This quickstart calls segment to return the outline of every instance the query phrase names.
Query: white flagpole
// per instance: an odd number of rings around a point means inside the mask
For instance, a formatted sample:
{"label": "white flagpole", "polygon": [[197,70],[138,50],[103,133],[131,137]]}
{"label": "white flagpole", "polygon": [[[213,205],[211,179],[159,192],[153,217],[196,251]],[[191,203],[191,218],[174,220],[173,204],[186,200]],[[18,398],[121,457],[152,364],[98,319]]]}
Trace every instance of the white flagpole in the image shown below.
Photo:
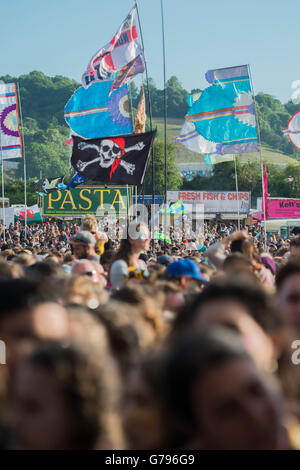
{"label": "white flagpole", "polygon": [[25,225],[25,240],[27,236],[27,184],[26,180],[27,180],[26,168],[26,164],[25,143],[24,138],[23,121],[22,114],[21,99],[19,85],[17,81],[18,95],[19,106],[20,112],[21,128],[22,130],[21,135],[23,143],[23,153],[24,173],[24,197],[25,213],[25,217],[24,221]]}
{"label": "white flagpole", "polygon": [[240,216],[239,205],[240,205],[239,201],[239,197],[238,180],[237,170],[236,161],[236,155],[234,155],[235,174],[236,188],[237,204],[238,222],[238,229],[240,232]]}
{"label": "white flagpole", "polygon": [[5,207],[4,200],[4,174],[3,157],[3,153],[1,135],[1,131],[0,133],[0,142],[1,152],[1,156],[2,172],[1,170],[2,176],[2,210],[3,228],[3,240],[5,243],[5,210],[4,205]]}
{"label": "white flagpole", "polygon": [[[255,117],[257,129],[258,140],[259,144],[260,162],[261,171],[262,191],[262,197],[264,201],[264,186],[263,169],[262,154],[262,150],[260,134],[260,130],[258,118],[257,108],[256,106],[255,95],[252,78],[251,73],[250,65],[248,64],[249,75],[252,89],[253,93],[253,100],[255,113]],[[264,240],[265,252],[267,249],[267,237],[266,216],[266,208],[263,200],[264,223],[264,228],[265,236]]]}

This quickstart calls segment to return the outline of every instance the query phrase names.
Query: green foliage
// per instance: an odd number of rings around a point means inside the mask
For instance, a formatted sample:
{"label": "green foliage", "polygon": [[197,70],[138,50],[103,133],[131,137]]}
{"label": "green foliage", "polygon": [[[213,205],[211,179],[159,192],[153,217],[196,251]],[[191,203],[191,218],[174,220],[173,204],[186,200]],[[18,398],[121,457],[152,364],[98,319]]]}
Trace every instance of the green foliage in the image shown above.
{"label": "green foliage", "polygon": [[[80,84],[75,81],[63,76],[48,77],[41,72],[35,71],[28,74],[14,77],[8,75],[0,77],[5,82],[19,82],[22,105],[23,123],[28,178],[39,178],[42,171],[42,177],[55,177],[64,174],[68,174],[70,149],[62,143],[70,136],[70,130],[64,120],[63,113],[65,105]],[[299,109],[299,105],[294,105],[291,101],[284,105],[278,100],[267,94],[259,93],[256,98],[257,108],[263,144],[271,149],[277,150],[300,160],[300,153],[281,131],[287,128],[288,119]],[[167,81],[167,115],[170,123],[175,118],[182,120],[188,109],[186,100],[189,94],[182,86],[177,77],[173,76]],[[199,189],[205,184],[211,184],[213,188],[219,187],[225,189],[228,185],[232,190],[232,180],[227,178],[227,173],[232,166],[228,163],[217,165],[215,170],[214,181],[208,181],[199,178],[190,183]],[[164,91],[157,88],[154,82],[150,77],[149,84],[153,117],[161,117],[164,113]],[[173,156],[168,158],[168,188],[174,189],[180,185],[180,179],[176,166],[173,146],[168,144],[168,154]],[[157,156],[156,167],[156,193],[163,193],[164,165],[161,160],[162,142],[156,142],[155,147]],[[132,81],[129,86],[134,116],[140,97],[140,90]],[[145,91],[147,111],[147,120],[146,129],[149,130],[148,90],[145,82]],[[22,164],[16,173],[18,177],[23,177]],[[149,172],[148,168],[146,180],[149,192]],[[200,91],[200,88],[193,88],[192,93]],[[250,181],[246,174],[245,182]],[[291,190],[291,184],[285,190]],[[255,185],[254,192],[259,191]],[[244,170],[240,169],[241,177]]]}
{"label": "green foliage", "polygon": [[[10,201],[10,205],[13,204],[24,204],[24,181],[21,179],[17,179],[11,182],[5,181],[4,185],[5,193],[5,197],[8,197]],[[34,189],[34,179],[27,181],[26,190],[27,188],[27,207],[32,205],[37,204],[38,198],[36,193]],[[2,185],[0,179],[0,195],[2,195]]]}
{"label": "green foliage", "polygon": [[[155,173],[155,194],[164,195],[165,189],[164,174],[165,176],[165,161],[164,154],[165,156],[164,141],[156,139],[154,142],[154,159],[155,163],[154,167]],[[174,155],[175,145],[172,143],[167,143],[167,189],[174,190],[179,189],[182,183],[182,179],[179,172]],[[148,166],[145,177],[145,194],[152,194],[152,155],[150,155]]]}

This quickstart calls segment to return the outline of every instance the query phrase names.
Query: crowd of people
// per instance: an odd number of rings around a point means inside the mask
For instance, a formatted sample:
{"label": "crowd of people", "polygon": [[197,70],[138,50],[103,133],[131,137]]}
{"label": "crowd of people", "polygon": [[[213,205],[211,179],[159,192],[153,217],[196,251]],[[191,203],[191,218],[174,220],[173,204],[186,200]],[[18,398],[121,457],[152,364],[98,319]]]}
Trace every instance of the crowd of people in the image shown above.
{"label": "crowd of people", "polygon": [[284,240],[277,234],[266,237],[261,227],[244,226],[239,230],[234,222],[205,222],[199,235],[191,239],[183,227],[180,240],[171,229],[170,241],[153,240],[148,226],[144,222],[132,221],[116,228],[119,236],[111,237],[108,227],[101,226],[94,216],[88,215],[81,222],[48,220],[42,225],[0,227],[0,340],[6,357],[0,357],[0,449],[128,449],[132,450],[237,449],[300,449],[300,238],[294,235]]}

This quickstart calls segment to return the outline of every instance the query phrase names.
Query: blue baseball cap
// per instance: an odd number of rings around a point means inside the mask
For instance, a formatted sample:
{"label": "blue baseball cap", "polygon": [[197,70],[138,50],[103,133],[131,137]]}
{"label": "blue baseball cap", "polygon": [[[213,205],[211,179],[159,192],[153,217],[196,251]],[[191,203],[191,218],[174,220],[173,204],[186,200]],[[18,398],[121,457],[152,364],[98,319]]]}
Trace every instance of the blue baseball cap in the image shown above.
{"label": "blue baseball cap", "polygon": [[189,259],[180,259],[169,263],[166,270],[168,275],[177,278],[183,276],[187,276],[196,280],[206,283],[208,281],[202,275],[198,266],[197,263]]}

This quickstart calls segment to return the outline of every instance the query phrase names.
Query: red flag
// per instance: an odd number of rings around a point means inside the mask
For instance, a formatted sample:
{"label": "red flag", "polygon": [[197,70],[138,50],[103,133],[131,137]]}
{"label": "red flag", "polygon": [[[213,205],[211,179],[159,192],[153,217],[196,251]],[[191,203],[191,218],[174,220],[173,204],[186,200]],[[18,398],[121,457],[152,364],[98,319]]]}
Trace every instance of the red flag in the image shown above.
{"label": "red flag", "polygon": [[268,219],[267,208],[267,199],[269,195],[268,193],[267,178],[267,166],[265,163],[264,168],[263,187],[262,207],[262,212],[263,218],[265,213],[266,219],[266,220]]}

